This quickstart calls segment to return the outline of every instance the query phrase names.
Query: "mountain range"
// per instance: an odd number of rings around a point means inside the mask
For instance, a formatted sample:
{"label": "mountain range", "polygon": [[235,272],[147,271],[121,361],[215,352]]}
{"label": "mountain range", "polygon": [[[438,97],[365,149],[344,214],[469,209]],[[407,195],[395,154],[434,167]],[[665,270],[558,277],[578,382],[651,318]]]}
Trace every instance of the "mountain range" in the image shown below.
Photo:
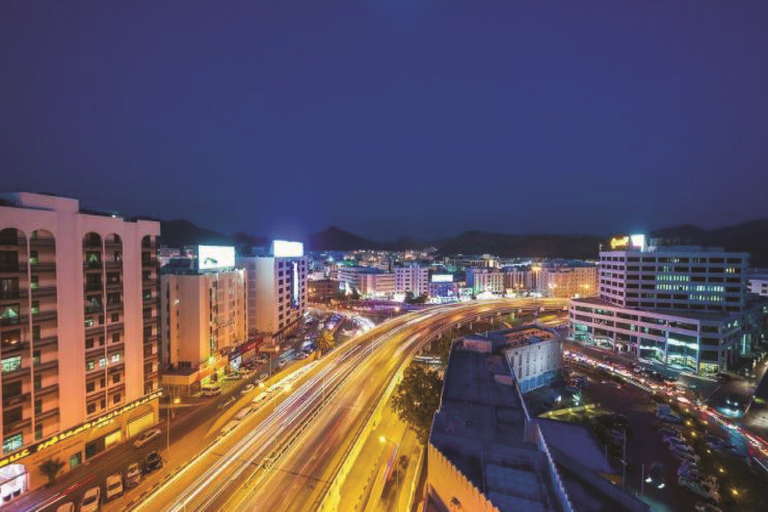
{"label": "mountain range", "polygon": [[[387,243],[373,241],[346,231],[336,226],[332,226],[322,231],[311,234],[304,241],[309,250],[323,251],[330,250],[346,251],[358,249],[391,250],[421,249],[427,247],[436,247],[441,254],[492,254],[505,257],[524,257],[593,259],[597,257],[600,245],[607,247],[608,235],[507,234],[481,231],[466,231],[456,236],[430,241],[421,241],[406,236]],[[689,224],[655,230],[648,234],[649,238],[664,238],[669,244],[686,245],[719,246],[733,251],[750,252],[752,266],[768,266],[768,219],[760,219],[734,225],[708,230]],[[172,247],[201,244],[214,244],[266,246],[270,239],[240,232],[230,235],[199,227],[187,220],[161,221],[161,243]]]}

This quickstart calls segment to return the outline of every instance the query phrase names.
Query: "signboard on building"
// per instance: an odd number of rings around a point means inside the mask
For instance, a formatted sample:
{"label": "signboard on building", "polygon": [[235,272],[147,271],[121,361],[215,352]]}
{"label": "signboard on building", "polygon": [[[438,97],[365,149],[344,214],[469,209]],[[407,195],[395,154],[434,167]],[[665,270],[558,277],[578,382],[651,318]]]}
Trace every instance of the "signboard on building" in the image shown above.
{"label": "signboard on building", "polygon": [[279,240],[274,240],[272,243],[272,255],[275,257],[303,257],[304,254],[303,243]]}
{"label": "signboard on building", "polygon": [[198,270],[208,270],[230,268],[234,268],[235,264],[235,248],[230,246],[213,246],[199,245],[197,253],[198,255]]}
{"label": "signboard on building", "polygon": [[451,274],[433,274],[431,277],[431,282],[436,283],[449,283],[453,282],[453,275]]}

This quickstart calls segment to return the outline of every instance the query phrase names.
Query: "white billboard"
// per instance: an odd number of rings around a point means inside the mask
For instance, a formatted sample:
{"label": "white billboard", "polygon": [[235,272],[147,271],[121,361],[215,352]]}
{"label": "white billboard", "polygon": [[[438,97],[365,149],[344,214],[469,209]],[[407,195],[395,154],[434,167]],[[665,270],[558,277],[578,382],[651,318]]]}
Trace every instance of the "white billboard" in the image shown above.
{"label": "white billboard", "polygon": [[233,268],[235,265],[235,248],[230,246],[208,246],[200,245],[198,248],[198,270],[207,270],[225,268]]}
{"label": "white billboard", "polygon": [[274,240],[272,244],[272,253],[274,257],[302,257],[304,254],[303,243],[279,240]]}
{"label": "white billboard", "polygon": [[431,278],[431,282],[435,283],[446,282],[453,282],[453,275],[451,274],[433,274]]}

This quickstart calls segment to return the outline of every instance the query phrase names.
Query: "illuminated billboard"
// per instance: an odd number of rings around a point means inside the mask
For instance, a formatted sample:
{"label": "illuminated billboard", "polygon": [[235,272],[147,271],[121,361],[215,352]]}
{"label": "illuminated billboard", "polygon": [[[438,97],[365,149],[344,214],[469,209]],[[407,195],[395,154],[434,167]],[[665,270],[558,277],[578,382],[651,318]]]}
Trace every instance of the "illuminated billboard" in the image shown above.
{"label": "illuminated billboard", "polygon": [[610,241],[610,245],[611,249],[619,249],[632,248],[644,250],[646,246],[646,238],[644,234],[635,234],[631,235],[626,235],[613,237]]}
{"label": "illuminated billboard", "polygon": [[449,283],[453,282],[453,275],[451,274],[433,274],[431,277],[431,282],[436,283]]}
{"label": "illuminated billboard", "polygon": [[293,309],[298,309],[300,301],[300,287],[299,270],[299,266],[297,262],[292,262],[292,300],[291,304]]}
{"label": "illuminated billboard", "polygon": [[198,270],[208,270],[226,268],[233,268],[235,265],[235,248],[230,246],[210,246],[200,245],[197,252],[198,256]]}
{"label": "illuminated billboard", "polygon": [[272,255],[275,257],[302,257],[304,254],[303,243],[279,240],[274,240],[272,243]]}

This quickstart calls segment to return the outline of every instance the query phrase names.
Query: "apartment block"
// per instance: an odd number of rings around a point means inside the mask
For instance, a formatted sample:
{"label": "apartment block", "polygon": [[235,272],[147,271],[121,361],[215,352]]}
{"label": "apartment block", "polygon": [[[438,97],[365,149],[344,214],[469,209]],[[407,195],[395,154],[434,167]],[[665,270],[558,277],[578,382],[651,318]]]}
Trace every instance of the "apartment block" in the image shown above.
{"label": "apartment block", "polygon": [[[230,369],[229,353],[248,342],[246,274],[244,269],[218,266],[204,270],[181,271],[173,268],[164,269],[161,273],[161,306],[162,362],[165,370],[162,377],[163,387],[175,395],[182,396],[199,391],[201,386],[218,381]],[[229,248],[232,252],[232,262],[234,265],[234,248]]]}
{"label": "apartment block", "polygon": [[43,460],[54,456],[65,462],[64,471],[74,468],[107,449],[140,433],[158,421],[158,339],[156,238],[161,230],[158,221],[123,218],[117,214],[83,210],[77,200],[41,194],[16,193],[3,195],[0,204],[0,326],[2,370],[1,376],[3,407],[2,421],[3,457],[0,462],[3,502],[15,499],[27,489],[44,484],[45,477],[34,468]]}
{"label": "apartment block", "polygon": [[412,293],[414,297],[418,297],[422,295],[430,295],[429,267],[413,263],[403,266],[394,267],[395,283],[395,294],[403,294]]}

